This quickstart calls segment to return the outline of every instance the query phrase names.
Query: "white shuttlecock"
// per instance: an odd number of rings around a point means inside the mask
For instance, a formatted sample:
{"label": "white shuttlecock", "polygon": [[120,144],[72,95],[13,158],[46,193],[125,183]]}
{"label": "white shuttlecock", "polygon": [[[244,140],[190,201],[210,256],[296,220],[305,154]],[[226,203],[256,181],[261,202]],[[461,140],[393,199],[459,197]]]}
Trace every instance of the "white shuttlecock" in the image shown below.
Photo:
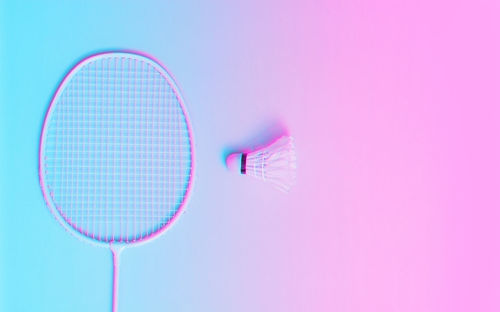
{"label": "white shuttlecock", "polygon": [[247,153],[234,153],[228,156],[226,160],[227,167],[232,171],[236,171],[256,178],[271,183],[280,190],[284,192],[288,192],[295,182],[296,174],[296,160],[294,140],[293,137],[283,136],[271,144],[258,150]]}

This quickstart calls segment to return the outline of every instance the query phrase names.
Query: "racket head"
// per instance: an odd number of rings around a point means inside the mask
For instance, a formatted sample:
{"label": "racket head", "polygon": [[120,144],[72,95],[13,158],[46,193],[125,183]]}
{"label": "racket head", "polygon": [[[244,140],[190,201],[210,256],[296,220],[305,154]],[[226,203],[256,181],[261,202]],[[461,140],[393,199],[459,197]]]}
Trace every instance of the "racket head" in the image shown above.
{"label": "racket head", "polygon": [[[44,120],[40,138],[39,153],[39,177],[42,193],[46,203],[52,213],[63,227],[69,232],[86,241],[102,246],[107,246],[110,244],[138,244],[143,243],[157,237],[170,227],[178,218],[183,211],[186,205],[193,187],[194,169],[194,144],[191,126],[180,88],[171,74],[159,61],[148,55],[137,51],[111,51],[94,54],[87,57],[78,62],[64,77],[53,96],[46,114]],[[159,197],[154,195],[158,188],[156,184],[156,189],[150,193],[147,187],[142,187],[140,191],[135,193],[143,199],[147,199],[141,207],[148,207],[148,199],[154,198],[157,205],[161,205],[163,200],[167,199],[169,205],[167,213],[158,211],[159,217],[156,221],[138,232],[133,232],[122,235],[115,233],[97,233],[76,222],[67,212],[73,208],[65,207],[59,202],[55,185],[62,181],[55,179],[53,171],[51,176],[51,170],[56,169],[60,169],[54,160],[50,163],[48,146],[54,146],[54,140],[57,144],[58,138],[50,140],[53,137],[65,132],[69,139],[62,139],[62,145],[77,142],[72,148],[78,150],[66,155],[74,161],[61,165],[66,168],[66,173],[61,173],[61,176],[70,175],[72,170],[79,170],[73,164],[82,165],[81,161],[73,159],[83,151],[79,150],[78,143],[82,136],[87,138],[89,143],[87,147],[91,146],[97,142],[98,136],[92,137],[90,127],[84,132],[80,132],[76,129],[71,129],[75,132],[70,129],[59,129],[54,117],[60,114],[64,114],[63,106],[66,110],[66,118],[72,117],[72,110],[79,109],[79,105],[89,105],[81,103],[87,103],[91,100],[92,91],[86,95],[80,95],[83,99],[76,96],[77,100],[66,99],[65,104],[61,104],[65,96],[68,97],[69,88],[73,87],[78,76],[88,70],[93,63],[96,74],[97,62],[106,63],[111,61],[115,61],[114,74],[118,73],[117,63],[124,60],[133,61],[138,66],[142,64],[142,71],[146,66],[156,78],[155,82],[162,84],[164,92],[172,96],[170,103],[166,103],[167,99],[157,99],[157,103],[159,111],[155,111],[160,113],[163,105],[167,105],[171,111],[165,115],[163,121],[168,121],[171,112],[183,121],[177,120],[176,128],[172,129],[169,125],[161,136],[156,131],[162,132],[162,128],[158,122],[155,127],[151,125],[148,129],[148,125],[151,121],[154,125],[154,121],[147,118],[155,118],[154,114],[145,113],[145,117],[144,122],[135,118],[134,133],[128,137],[137,135],[142,136],[142,140],[135,145],[155,149],[155,152],[151,152],[158,158],[152,157],[134,168],[142,171],[137,175],[127,176],[127,178],[135,177],[146,178],[146,179],[139,183],[148,183],[147,178],[152,179],[151,180],[150,186],[154,186],[154,182],[159,182],[157,177],[155,181],[155,176],[161,176],[159,185],[164,186],[168,184],[167,182],[174,184],[182,184],[181,188],[174,191],[173,195],[169,197],[164,194]],[[135,83],[141,83],[141,87],[134,89],[140,95],[133,100],[141,110],[140,106],[151,100],[147,94],[151,89],[145,81],[152,77],[142,77],[140,72],[135,72],[136,76],[132,74],[126,77],[118,75],[113,76],[112,69],[109,67],[102,69],[103,75],[94,81],[92,75],[86,75],[88,85],[96,85],[95,90],[98,90],[99,83],[104,84],[116,84],[118,79],[122,79],[122,83],[126,78]],[[171,141],[160,143],[160,149],[152,143],[148,145],[148,142],[152,142],[156,139],[165,139],[165,131],[177,132],[176,131],[182,132],[176,142],[184,146],[179,150],[175,151],[175,147]],[[169,159],[170,162],[160,160],[161,152],[174,155],[179,154],[182,159],[181,162]],[[78,193],[82,190],[75,189],[74,184],[78,184],[78,172],[75,179],[65,177],[71,180],[73,187],[72,192]],[[98,98],[94,93],[96,111],[94,114],[97,120],[101,117],[97,111],[99,107]],[[112,109],[120,109],[118,100],[114,99],[108,100],[108,107],[112,101],[114,106]],[[100,130],[101,136],[106,121],[101,119],[99,127],[96,122],[94,126]],[[157,172],[153,162],[156,161],[156,165],[163,164],[163,171]],[[180,172],[174,173],[167,171],[179,165],[181,168]],[[135,154],[129,155],[131,161],[141,159],[140,155]],[[97,153],[92,156],[96,162],[104,159]],[[120,123],[115,120],[114,123],[115,128],[111,131],[119,129]],[[105,115],[112,115],[106,109],[99,111]],[[118,145],[123,142],[119,140],[107,143]],[[94,173],[98,174],[97,169],[104,169],[94,165]],[[91,182],[88,176],[82,184]],[[110,95],[102,94],[101,101]],[[50,128],[52,123],[56,123],[55,130]],[[127,88],[122,85],[121,89],[122,93]],[[105,161],[110,161],[109,156],[104,157]],[[98,186],[94,185],[93,189],[96,193]],[[68,120],[62,120],[58,123],[63,124]],[[103,73],[107,71],[111,72],[107,76]],[[155,104],[150,104],[152,105],[143,109],[147,110]],[[118,223],[113,218],[110,223]],[[127,152],[124,153],[119,156],[127,156]],[[122,191],[122,195],[131,195]],[[148,137],[148,130],[150,135],[153,135],[153,138]],[[126,108],[135,109],[133,105]],[[105,211],[109,213],[114,207]],[[95,196],[95,204],[99,196]],[[126,72],[125,66],[121,71]],[[148,168],[147,161],[151,161]],[[125,166],[120,169],[126,171]],[[68,105],[77,107],[68,108]],[[111,196],[120,196],[115,193]],[[141,98],[140,94],[146,94]],[[79,128],[73,124],[73,128]],[[173,177],[172,181],[166,181]],[[126,191],[132,191],[128,187]],[[132,178],[129,182],[134,183]],[[89,167],[92,164],[86,163]],[[83,194],[91,197],[90,194]],[[138,223],[141,223],[140,216]],[[104,223],[111,220],[104,220]],[[131,70],[133,66],[127,68]],[[119,99],[124,100],[123,96]],[[132,101],[127,104],[131,105]],[[99,217],[107,217],[96,215]]]}

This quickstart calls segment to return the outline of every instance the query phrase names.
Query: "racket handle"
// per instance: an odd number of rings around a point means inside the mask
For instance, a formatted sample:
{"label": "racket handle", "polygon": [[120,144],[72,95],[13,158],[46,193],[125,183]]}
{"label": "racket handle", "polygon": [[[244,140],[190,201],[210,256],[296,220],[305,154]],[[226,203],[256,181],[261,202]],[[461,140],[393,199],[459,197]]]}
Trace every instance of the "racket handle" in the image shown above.
{"label": "racket handle", "polygon": [[119,276],[119,266],[120,254],[123,248],[123,246],[116,245],[112,243],[110,243],[110,249],[112,253],[113,276],[112,277],[112,312],[117,312],[118,300],[118,296]]}

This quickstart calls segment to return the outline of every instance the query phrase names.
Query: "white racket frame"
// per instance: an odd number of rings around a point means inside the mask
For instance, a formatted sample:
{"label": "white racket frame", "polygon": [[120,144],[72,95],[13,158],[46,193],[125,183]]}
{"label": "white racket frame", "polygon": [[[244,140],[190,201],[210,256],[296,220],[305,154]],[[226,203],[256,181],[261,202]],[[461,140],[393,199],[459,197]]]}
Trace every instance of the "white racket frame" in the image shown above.
{"label": "white racket frame", "polygon": [[[51,101],[44,120],[40,139],[39,152],[39,179],[44,199],[52,214],[63,227],[78,238],[100,247],[108,247],[115,244],[115,248],[121,246],[136,246],[152,240],[158,237],[174,224],[175,222],[184,211],[192,191],[195,169],[194,142],[192,132],[192,128],[185,105],[185,101],[176,81],[172,75],[159,61],[152,57],[143,53],[135,51],[126,51],[114,52],[112,51],[93,54],[83,59],[72,68],[64,78],[57,89]],[[49,193],[45,180],[44,168],[45,164],[43,157],[46,137],[46,126],[50,119],[54,107],[58,101],[66,86],[80,69],[91,62],[110,57],[120,57],[131,58],[148,63],[156,69],[167,81],[175,93],[185,118],[188,130],[190,143],[191,163],[191,171],[189,181],[183,201],[171,219],[158,230],[148,235],[133,241],[126,242],[110,241],[103,241],[88,236],[72,227],[64,218],[56,207]]]}

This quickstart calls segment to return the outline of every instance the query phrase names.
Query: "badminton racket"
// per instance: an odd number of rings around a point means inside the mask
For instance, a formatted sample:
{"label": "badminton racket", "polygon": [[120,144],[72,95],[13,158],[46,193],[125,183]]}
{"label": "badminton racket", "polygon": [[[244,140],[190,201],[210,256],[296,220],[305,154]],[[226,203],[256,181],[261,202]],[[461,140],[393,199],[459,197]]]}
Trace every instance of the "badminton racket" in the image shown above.
{"label": "badminton racket", "polygon": [[163,66],[148,56],[133,52],[110,52],[93,55],[82,60],[67,74],[55,92],[45,117],[41,134],[39,156],[39,174],[42,193],[50,210],[63,227],[78,237],[97,245],[109,247],[112,251],[113,271],[112,312],[117,310],[118,292],[119,253],[124,247],[148,241],[165,231],[177,218],[184,207],[192,185],[193,175],[193,144],[191,129],[180,92],[173,78]]}

